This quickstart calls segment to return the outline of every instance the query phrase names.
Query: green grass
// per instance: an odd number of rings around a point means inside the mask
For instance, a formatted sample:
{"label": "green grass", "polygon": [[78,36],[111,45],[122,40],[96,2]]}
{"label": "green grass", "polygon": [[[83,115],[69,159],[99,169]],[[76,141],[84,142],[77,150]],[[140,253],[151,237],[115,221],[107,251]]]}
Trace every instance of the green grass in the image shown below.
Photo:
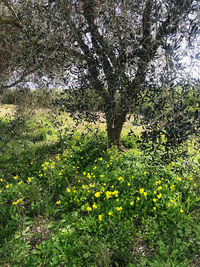
{"label": "green grass", "polygon": [[23,120],[2,116],[0,127],[1,138],[0,175],[0,206],[0,266],[130,266],[198,266],[200,253],[200,230],[199,217],[200,213],[199,182],[199,154],[196,154],[194,163],[191,149],[191,159],[181,159],[166,164],[160,160],[158,152],[156,162],[150,154],[146,156],[137,146],[136,138],[123,137],[123,142],[131,149],[126,153],[119,153],[116,148],[107,149],[107,142],[103,125],[97,133],[92,125],[93,131],[87,132],[82,125],[74,132],[73,122],[67,117],[63,124],[64,114],[59,115],[52,121],[52,116],[40,111],[36,114]]}

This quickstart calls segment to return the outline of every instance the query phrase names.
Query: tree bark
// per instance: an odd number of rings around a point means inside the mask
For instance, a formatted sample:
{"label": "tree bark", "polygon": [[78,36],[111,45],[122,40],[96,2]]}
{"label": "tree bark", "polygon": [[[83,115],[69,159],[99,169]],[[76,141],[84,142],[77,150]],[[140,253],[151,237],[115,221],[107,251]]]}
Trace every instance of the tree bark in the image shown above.
{"label": "tree bark", "polygon": [[121,138],[121,134],[124,123],[126,120],[126,118],[127,112],[123,112],[114,116],[113,112],[111,111],[106,114],[107,131],[108,141],[108,147],[117,146],[117,147],[120,151],[124,151],[126,150],[122,143]]}

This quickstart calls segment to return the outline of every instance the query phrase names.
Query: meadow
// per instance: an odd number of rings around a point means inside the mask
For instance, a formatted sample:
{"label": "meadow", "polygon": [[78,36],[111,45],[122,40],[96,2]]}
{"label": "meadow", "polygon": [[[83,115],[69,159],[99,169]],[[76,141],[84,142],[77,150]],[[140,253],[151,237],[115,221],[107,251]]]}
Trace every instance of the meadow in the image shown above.
{"label": "meadow", "polygon": [[189,151],[189,157],[163,162],[160,151],[156,154],[147,153],[139,148],[140,131],[138,127],[133,128],[135,136],[128,136],[127,131],[133,126],[127,124],[123,133],[122,142],[128,148],[127,152],[121,153],[114,147],[107,150],[107,141],[104,122],[95,125],[83,124],[76,127],[69,115],[57,113],[49,109],[38,109],[33,112],[29,110],[22,115],[13,115],[16,107],[12,105],[1,105],[0,110],[0,249],[0,266],[103,266],[126,266],[130,267],[139,266],[150,266],[154,267],[171,266],[181,267],[188,266],[200,266],[200,224],[199,220],[200,212],[200,181],[199,177],[200,155],[191,144],[185,146]]}

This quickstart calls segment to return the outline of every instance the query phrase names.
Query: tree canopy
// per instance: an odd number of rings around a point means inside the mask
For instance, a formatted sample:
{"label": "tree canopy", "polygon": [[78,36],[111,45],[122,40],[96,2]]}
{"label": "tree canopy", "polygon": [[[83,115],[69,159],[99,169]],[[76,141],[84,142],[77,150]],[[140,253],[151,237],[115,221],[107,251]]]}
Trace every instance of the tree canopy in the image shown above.
{"label": "tree canopy", "polygon": [[[10,75],[5,83],[3,78],[0,86],[2,90],[31,80],[43,82],[47,84],[54,80],[58,80],[65,86],[71,87],[71,93],[83,93],[87,90],[94,91],[102,100],[102,111],[106,118],[109,143],[121,147],[121,131],[128,114],[133,111],[135,107],[142,106],[142,98],[144,101],[144,92],[148,91],[149,95],[155,100],[155,94],[166,91],[166,86],[174,89],[181,81],[183,87],[187,80],[179,75],[180,70],[184,68],[181,64],[181,58],[182,44],[185,43],[185,49],[194,45],[198,34],[199,18],[199,3],[195,0],[148,0],[144,1],[120,0],[75,0],[71,1],[65,0],[33,0],[29,1],[19,0],[11,3],[5,0],[3,2],[9,16],[9,23],[6,23],[7,16],[1,19],[0,31],[5,37],[3,41],[6,45],[6,51],[1,57],[7,53],[7,63],[4,67]],[[66,99],[59,104],[72,111],[74,103],[67,103]],[[6,36],[6,27],[9,27],[10,33]],[[190,80],[190,89],[193,85]],[[0,49],[5,45],[2,43]]]}

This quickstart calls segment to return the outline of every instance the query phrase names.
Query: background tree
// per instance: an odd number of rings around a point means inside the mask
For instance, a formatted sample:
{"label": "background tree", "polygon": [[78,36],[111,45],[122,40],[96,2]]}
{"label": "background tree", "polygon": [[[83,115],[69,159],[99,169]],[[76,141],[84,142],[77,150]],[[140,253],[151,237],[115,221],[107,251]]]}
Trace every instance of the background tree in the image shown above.
{"label": "background tree", "polygon": [[[41,80],[48,75],[47,83],[54,78],[62,80],[66,86],[76,87],[78,93],[90,90],[98,94],[103,103],[102,110],[106,119],[109,145],[116,145],[122,150],[121,137],[122,128],[128,114],[137,103],[139,97],[148,87],[152,90],[154,83],[161,88],[167,79],[175,80],[175,67],[180,67],[176,52],[181,50],[181,42],[192,45],[198,32],[198,1],[193,0],[166,0],[154,1],[148,0],[144,1],[118,0],[103,1],[95,0],[86,0],[68,1],[64,0],[46,1],[22,1],[16,1],[17,15],[24,26],[24,37],[20,39],[24,45],[22,54],[18,55],[16,61],[21,63],[15,68],[19,76],[13,84],[21,83],[26,77],[30,78],[30,74]],[[59,104],[67,107],[68,111],[74,110],[74,103],[67,103],[66,99]],[[164,78],[166,66],[173,71],[173,75],[169,74]],[[172,66],[173,58],[176,59],[176,65]],[[74,74],[74,79],[70,81],[71,74]]]}

